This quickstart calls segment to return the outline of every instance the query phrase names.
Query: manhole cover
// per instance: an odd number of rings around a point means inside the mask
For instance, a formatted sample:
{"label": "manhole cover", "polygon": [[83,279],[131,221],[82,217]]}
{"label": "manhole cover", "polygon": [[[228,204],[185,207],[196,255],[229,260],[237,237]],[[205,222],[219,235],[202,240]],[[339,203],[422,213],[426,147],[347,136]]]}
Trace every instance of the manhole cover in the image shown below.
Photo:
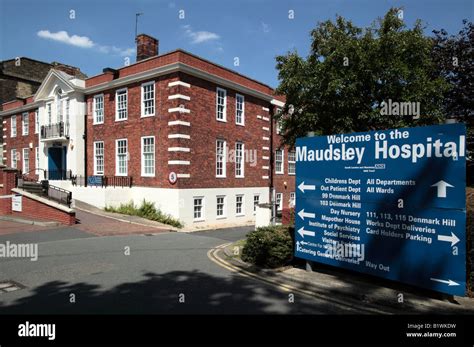
{"label": "manhole cover", "polygon": [[0,294],[5,293],[11,292],[25,288],[24,286],[16,282],[12,281],[1,281],[0,284]]}

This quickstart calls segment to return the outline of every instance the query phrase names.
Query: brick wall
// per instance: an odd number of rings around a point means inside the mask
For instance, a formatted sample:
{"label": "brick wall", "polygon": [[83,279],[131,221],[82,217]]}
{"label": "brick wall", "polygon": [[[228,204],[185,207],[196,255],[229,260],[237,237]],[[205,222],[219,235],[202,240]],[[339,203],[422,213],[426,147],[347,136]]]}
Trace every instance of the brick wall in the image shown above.
{"label": "brick wall", "polygon": [[[27,147],[29,155],[29,170],[28,177],[33,178],[38,178],[37,172],[32,170],[36,169],[36,155],[35,148],[39,146],[39,134],[35,133],[35,110],[30,110],[28,113],[29,124],[28,131],[28,135],[22,135],[22,113],[16,114],[16,137],[11,137],[11,116],[7,116],[2,119],[6,122],[3,125],[5,139],[4,137],[3,142],[7,144],[2,149],[7,151],[4,154],[4,164],[8,166],[12,166],[11,155],[11,150],[16,149],[18,153],[20,153],[19,161],[17,163],[17,169],[21,170],[24,173],[26,173],[23,167],[23,149]],[[30,144],[32,144],[32,148],[30,148]]]}
{"label": "brick wall", "polygon": [[15,217],[16,216],[23,218],[28,217],[36,219],[59,222],[66,225],[74,225],[76,220],[75,213],[69,213],[55,208],[48,205],[35,200],[28,198],[30,197],[22,196],[22,212],[12,211],[11,215]]}
{"label": "brick wall", "polygon": [[[44,220],[50,220],[59,222],[68,225],[75,224],[75,212],[67,212],[36,200],[30,198],[23,195],[22,200],[22,212],[12,211],[12,202],[11,198],[4,198],[0,199],[0,215],[7,215]],[[18,171],[4,166],[0,166],[0,196],[15,194],[11,191],[16,187],[16,180],[15,176],[17,175]]]}

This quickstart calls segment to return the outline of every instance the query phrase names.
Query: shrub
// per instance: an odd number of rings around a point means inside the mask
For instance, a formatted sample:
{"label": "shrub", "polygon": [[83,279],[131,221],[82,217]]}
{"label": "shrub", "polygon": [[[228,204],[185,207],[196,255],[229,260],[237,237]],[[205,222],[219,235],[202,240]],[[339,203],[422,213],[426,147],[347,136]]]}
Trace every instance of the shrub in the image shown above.
{"label": "shrub", "polygon": [[174,227],[181,228],[183,227],[182,223],[178,220],[167,214],[165,214],[160,210],[155,207],[154,203],[143,200],[140,207],[136,207],[132,200],[128,203],[124,204],[120,204],[119,207],[106,206],[104,210],[108,212],[120,213],[123,214],[137,216],[162,223],[174,226]]}
{"label": "shrub", "polygon": [[293,244],[289,229],[287,226],[269,226],[267,227],[262,227],[249,233],[244,247],[242,251],[242,260],[262,267],[271,268],[281,267],[287,264],[292,260],[293,254]]}

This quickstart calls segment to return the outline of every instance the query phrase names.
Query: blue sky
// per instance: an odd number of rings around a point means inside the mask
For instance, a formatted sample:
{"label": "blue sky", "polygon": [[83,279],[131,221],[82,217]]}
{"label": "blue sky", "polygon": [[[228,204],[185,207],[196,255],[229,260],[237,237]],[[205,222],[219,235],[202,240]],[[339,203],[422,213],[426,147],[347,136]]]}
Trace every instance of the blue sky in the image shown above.
{"label": "blue sky", "polygon": [[[278,85],[275,57],[294,49],[304,56],[308,53],[310,42],[309,32],[320,21],[334,19],[336,14],[342,15],[360,26],[367,26],[393,6],[404,6],[404,19],[410,27],[418,17],[424,21],[428,34],[433,29],[445,28],[450,33],[456,33],[462,26],[462,19],[466,18],[472,21],[473,0],[415,0],[399,1],[375,0],[158,0],[0,0],[0,60],[8,59],[18,56],[25,56],[46,62],[57,61],[76,66],[90,76],[101,73],[104,67],[120,67],[124,65],[125,57],[129,56],[132,64],[135,60],[134,46],[135,12],[145,13],[140,17],[138,31],[149,34],[159,39],[161,53],[181,48],[261,81],[274,87]],[[288,19],[289,10],[294,10],[294,19]],[[75,10],[75,19],[70,19],[70,10]],[[179,18],[179,10],[184,10],[184,19]],[[235,57],[239,57],[239,66],[234,66]]]}

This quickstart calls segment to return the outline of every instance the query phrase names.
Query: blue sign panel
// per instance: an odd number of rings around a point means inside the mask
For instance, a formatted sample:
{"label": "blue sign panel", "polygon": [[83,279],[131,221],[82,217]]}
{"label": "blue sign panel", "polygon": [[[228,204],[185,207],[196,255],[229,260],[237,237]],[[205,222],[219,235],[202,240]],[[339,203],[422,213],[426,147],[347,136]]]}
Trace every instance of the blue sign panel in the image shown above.
{"label": "blue sign panel", "polygon": [[465,295],[466,279],[466,209],[465,203],[466,169],[465,126],[461,124],[451,124],[327,136],[302,138],[296,140],[296,198],[295,217],[296,239],[295,256],[309,260],[336,266],[454,295]]}
{"label": "blue sign panel", "polygon": [[88,178],[87,182],[88,186],[102,186],[102,182],[103,178],[102,176],[88,176]]}

